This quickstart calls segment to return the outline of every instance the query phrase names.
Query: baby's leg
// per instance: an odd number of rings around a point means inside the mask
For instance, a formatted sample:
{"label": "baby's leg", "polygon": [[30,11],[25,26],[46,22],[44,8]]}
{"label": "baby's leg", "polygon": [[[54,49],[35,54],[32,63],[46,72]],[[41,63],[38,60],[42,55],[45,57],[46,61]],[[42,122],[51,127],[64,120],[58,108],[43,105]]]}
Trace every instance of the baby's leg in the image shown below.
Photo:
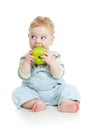
{"label": "baby's leg", "polygon": [[22,105],[24,107],[28,109],[33,109],[31,110],[35,112],[46,109],[46,104],[42,101],[39,99],[34,99],[32,100],[27,102]]}
{"label": "baby's leg", "polygon": [[79,102],[71,100],[66,100],[62,102],[59,108],[59,111],[62,112],[69,112],[73,113],[78,111],[79,109]]}

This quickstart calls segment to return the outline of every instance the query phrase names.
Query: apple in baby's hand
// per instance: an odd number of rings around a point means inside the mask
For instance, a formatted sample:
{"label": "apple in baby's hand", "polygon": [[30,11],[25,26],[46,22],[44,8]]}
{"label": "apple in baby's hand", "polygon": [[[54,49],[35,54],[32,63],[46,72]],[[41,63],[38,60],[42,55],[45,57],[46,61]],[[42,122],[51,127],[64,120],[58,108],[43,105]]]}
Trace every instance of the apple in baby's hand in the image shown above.
{"label": "apple in baby's hand", "polygon": [[40,65],[45,64],[45,61],[42,60],[41,57],[42,56],[46,55],[44,54],[45,48],[41,46],[38,46],[34,48],[33,51],[32,56],[34,56],[34,60],[35,64]]}

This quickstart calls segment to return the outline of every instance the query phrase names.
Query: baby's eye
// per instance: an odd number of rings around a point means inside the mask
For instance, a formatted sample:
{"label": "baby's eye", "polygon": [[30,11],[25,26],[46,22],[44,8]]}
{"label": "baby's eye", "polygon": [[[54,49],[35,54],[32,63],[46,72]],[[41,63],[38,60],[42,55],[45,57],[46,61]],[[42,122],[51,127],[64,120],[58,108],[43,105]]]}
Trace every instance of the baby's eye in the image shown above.
{"label": "baby's eye", "polygon": [[31,39],[36,39],[36,36],[34,35],[30,36],[33,38]]}
{"label": "baby's eye", "polygon": [[44,36],[42,36],[41,39],[44,40],[47,38]]}

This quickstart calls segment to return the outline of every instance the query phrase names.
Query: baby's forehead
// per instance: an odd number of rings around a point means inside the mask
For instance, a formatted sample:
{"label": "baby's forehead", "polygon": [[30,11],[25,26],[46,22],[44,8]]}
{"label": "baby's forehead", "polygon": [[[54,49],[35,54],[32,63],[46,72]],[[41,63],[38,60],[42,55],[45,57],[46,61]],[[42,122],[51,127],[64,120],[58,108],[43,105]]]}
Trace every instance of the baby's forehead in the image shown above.
{"label": "baby's forehead", "polygon": [[32,34],[41,35],[50,35],[51,33],[50,29],[44,26],[37,26],[39,27],[34,27],[30,29],[30,33]]}

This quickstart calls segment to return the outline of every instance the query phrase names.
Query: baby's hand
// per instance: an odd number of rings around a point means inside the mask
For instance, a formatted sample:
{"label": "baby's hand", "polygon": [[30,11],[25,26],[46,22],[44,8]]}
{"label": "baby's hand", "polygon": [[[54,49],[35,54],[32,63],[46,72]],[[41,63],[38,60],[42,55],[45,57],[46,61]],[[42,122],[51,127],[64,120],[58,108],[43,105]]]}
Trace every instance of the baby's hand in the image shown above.
{"label": "baby's hand", "polygon": [[30,63],[34,62],[34,57],[32,55],[32,50],[30,50],[26,56],[25,61],[26,62],[29,64],[32,64]]}
{"label": "baby's hand", "polygon": [[49,66],[51,65],[56,61],[52,54],[47,50],[43,53],[47,56],[41,56],[41,59],[46,62]]}

